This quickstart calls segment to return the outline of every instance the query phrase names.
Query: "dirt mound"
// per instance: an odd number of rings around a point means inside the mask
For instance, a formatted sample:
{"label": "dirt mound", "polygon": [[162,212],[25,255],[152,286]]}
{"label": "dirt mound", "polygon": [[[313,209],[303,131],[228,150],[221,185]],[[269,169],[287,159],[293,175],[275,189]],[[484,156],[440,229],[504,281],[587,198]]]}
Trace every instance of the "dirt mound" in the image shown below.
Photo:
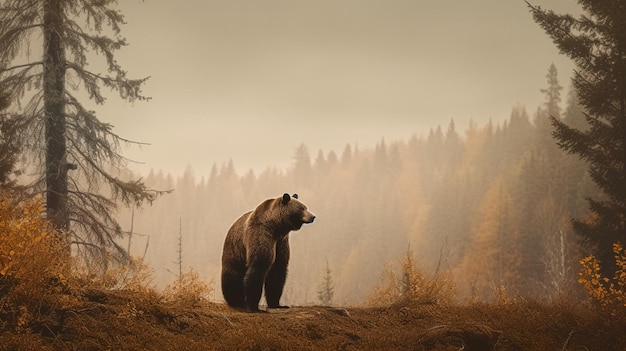
{"label": "dirt mound", "polygon": [[[119,291],[84,290],[79,295],[78,302],[46,314],[47,318],[34,321],[18,330],[5,321],[0,332],[0,350],[275,350],[467,350],[590,350],[626,349],[626,341],[619,331],[626,327],[625,321],[606,318],[590,309],[567,305],[522,302],[507,304],[440,307],[431,305],[397,306],[386,308],[350,308],[298,307],[282,310],[271,310],[267,313],[250,314],[233,310],[222,304],[209,303],[193,308],[162,302],[156,295]],[[41,306],[51,310],[55,306]]]}

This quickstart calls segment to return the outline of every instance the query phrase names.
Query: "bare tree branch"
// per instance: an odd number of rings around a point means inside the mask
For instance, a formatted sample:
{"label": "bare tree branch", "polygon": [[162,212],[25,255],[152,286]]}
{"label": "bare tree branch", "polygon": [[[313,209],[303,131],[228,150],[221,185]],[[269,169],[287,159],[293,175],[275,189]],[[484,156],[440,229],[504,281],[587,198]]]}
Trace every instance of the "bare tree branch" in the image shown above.
{"label": "bare tree branch", "polygon": [[38,66],[43,65],[43,62],[41,61],[37,61],[39,62],[36,62],[25,64],[8,67],[4,69],[0,69],[0,74],[5,72],[9,71],[26,67]]}

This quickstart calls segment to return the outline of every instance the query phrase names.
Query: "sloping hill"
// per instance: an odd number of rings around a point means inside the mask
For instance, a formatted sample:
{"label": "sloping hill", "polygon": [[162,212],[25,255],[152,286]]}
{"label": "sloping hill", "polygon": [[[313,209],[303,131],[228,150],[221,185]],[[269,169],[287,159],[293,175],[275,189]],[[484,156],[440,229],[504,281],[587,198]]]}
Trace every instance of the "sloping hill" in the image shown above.
{"label": "sloping hill", "polygon": [[289,350],[542,350],[626,350],[626,338],[621,332],[626,329],[625,320],[604,317],[590,308],[564,303],[543,304],[526,301],[500,304],[461,306],[406,305],[383,308],[352,308],[296,307],[284,310],[271,310],[267,313],[251,314],[233,310],[224,305],[209,303],[192,308],[161,302],[156,295],[119,291],[86,290],[73,294],[70,304],[60,295],[57,304],[43,304],[37,318],[33,318],[25,325],[20,325],[19,310],[14,316],[4,315],[1,320],[0,350]]}

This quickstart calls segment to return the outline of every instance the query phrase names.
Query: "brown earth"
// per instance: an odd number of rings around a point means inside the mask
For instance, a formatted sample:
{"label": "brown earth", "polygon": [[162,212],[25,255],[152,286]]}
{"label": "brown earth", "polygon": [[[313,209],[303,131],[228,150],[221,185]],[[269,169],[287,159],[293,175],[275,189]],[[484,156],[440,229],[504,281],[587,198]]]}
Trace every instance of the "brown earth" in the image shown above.
{"label": "brown earth", "polygon": [[622,319],[606,316],[593,308],[565,302],[545,304],[525,300],[508,303],[461,306],[410,305],[379,308],[294,307],[290,309],[271,310],[267,313],[251,314],[233,310],[222,304],[207,303],[196,307],[182,307],[178,304],[160,302],[157,296],[127,292],[107,292],[96,290],[87,290],[80,293],[79,302],[42,306],[37,318],[31,318],[27,325],[20,325],[18,313],[13,316],[6,314],[0,321],[0,350],[463,350],[467,351],[508,350],[578,350],[582,351],[603,350],[626,350],[626,322]]}

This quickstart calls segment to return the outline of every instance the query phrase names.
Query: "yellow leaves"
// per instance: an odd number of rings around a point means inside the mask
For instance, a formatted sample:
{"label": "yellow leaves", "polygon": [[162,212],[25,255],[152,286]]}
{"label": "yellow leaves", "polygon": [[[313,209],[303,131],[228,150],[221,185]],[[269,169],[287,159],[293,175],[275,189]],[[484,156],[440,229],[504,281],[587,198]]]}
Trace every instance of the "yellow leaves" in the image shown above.
{"label": "yellow leaves", "polygon": [[620,243],[614,243],[613,249],[617,270],[613,277],[613,282],[609,277],[605,277],[601,275],[599,261],[592,255],[584,258],[580,260],[581,268],[578,281],[584,288],[588,296],[599,302],[602,306],[615,308],[619,306],[626,307],[626,252]]}
{"label": "yellow leaves", "polygon": [[[58,252],[53,251],[58,248],[49,241],[51,229],[48,223],[42,216],[43,206],[40,198],[28,199],[17,201],[9,194],[0,192],[0,276],[11,276],[17,278],[32,271],[34,266],[41,259],[58,260]],[[48,261],[47,265],[52,264]]]}
{"label": "yellow leaves", "polygon": [[[5,289],[4,293],[0,297],[0,313],[12,313],[15,322],[14,326],[19,331],[28,331],[33,321],[40,318],[44,301],[49,301],[50,296],[58,295],[62,287],[58,288],[65,280],[63,275],[69,268],[69,252],[47,222],[42,216],[43,207],[40,198],[23,199],[19,201],[9,194],[0,191],[0,279]],[[11,306],[9,311],[5,306]]]}

